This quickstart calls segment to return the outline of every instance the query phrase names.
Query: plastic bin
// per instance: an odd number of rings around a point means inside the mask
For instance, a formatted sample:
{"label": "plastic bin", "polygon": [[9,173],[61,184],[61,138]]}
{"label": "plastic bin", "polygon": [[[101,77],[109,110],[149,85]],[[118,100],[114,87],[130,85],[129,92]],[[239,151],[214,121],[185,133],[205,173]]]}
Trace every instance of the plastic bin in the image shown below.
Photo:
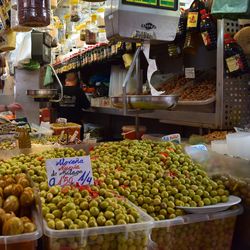
{"label": "plastic bin", "polygon": [[44,222],[45,248],[47,250],[54,250],[58,249],[61,250],[65,249],[70,250],[117,250],[130,249],[143,250],[147,250],[150,242],[149,240],[151,231],[153,224],[153,219],[148,215],[140,209],[129,202],[131,206],[135,207],[140,214],[140,222],[133,224],[119,225],[99,227],[83,229],[71,230],[53,230],[47,227],[46,220]]}
{"label": "plastic bin", "polygon": [[153,246],[152,249],[157,250],[185,250],[189,249],[196,250],[209,250],[213,249],[220,250],[230,250],[231,248],[235,225],[237,216],[243,212],[242,206],[238,206],[234,209],[221,212],[209,214],[191,214],[178,217],[176,219],[159,221],[154,222],[151,238],[153,242]]}
{"label": "plastic bin", "polygon": [[80,139],[81,129],[81,125],[75,123],[71,123],[63,124],[54,123],[52,124],[51,125],[52,130],[53,128],[54,134],[55,135],[60,135],[62,131],[64,131],[66,135],[68,133],[69,135],[73,135],[75,131],[78,131],[78,139]]}
{"label": "plastic bin", "polygon": [[38,249],[38,239],[42,237],[42,231],[41,224],[39,220],[38,214],[35,211],[33,216],[37,229],[35,232],[31,233],[27,233],[19,235],[9,236],[0,236],[0,250],[34,250]]}

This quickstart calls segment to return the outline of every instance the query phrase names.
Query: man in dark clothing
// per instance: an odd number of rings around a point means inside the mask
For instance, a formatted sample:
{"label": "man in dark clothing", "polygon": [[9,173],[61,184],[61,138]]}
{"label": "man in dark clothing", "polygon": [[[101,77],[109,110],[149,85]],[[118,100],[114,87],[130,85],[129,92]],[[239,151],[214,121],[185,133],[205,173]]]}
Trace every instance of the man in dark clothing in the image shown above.
{"label": "man in dark clothing", "polygon": [[90,107],[90,103],[86,96],[86,95],[82,89],[80,88],[78,79],[77,74],[73,72],[74,73],[68,73],[66,76],[65,85],[63,88],[64,92],[64,96],[62,101],[58,104],[57,113],[58,111],[58,117],[65,118],[69,121],[67,122],[73,122],[82,125],[82,121],[81,123],[83,113],[82,109],[87,109]]}

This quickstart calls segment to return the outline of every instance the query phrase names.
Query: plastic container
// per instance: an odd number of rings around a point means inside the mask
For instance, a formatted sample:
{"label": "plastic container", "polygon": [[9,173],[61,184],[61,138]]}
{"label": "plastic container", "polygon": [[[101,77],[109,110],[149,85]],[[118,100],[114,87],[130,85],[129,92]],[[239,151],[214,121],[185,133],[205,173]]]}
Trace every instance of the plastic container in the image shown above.
{"label": "plastic container", "polygon": [[34,213],[34,220],[37,227],[37,229],[36,231],[32,233],[28,233],[19,235],[9,236],[0,236],[0,250],[36,250],[38,246],[38,239],[42,237],[42,231],[41,224],[38,217],[37,213]]}
{"label": "plastic container", "polygon": [[196,250],[209,250],[213,249],[220,250],[230,250],[237,216],[243,212],[243,208],[241,206],[237,206],[237,208],[231,210],[210,214],[191,214],[178,217],[176,219],[159,221],[154,222],[151,238],[154,243],[152,248],[155,250],[185,250],[189,249]]}
{"label": "plastic container", "polygon": [[19,24],[23,26],[36,27],[44,27],[49,25],[50,23],[50,8],[51,8],[50,4],[50,0],[18,0],[18,16]]}
{"label": "plastic container", "polygon": [[78,133],[78,139],[80,139],[81,127],[81,125],[74,123],[61,124],[57,123],[53,123],[52,125],[51,123],[51,128],[53,129],[54,133],[54,135],[60,135],[63,130],[66,133],[64,134],[73,135],[76,130]]}
{"label": "plastic container", "polygon": [[[122,129],[122,134],[125,140],[126,139],[130,139],[132,140],[137,139],[136,134],[136,127],[133,125],[129,125],[127,126],[123,126]],[[138,137],[139,139],[143,136],[146,131],[146,127],[144,126],[139,126],[139,133]]]}
{"label": "plastic container", "polygon": [[228,148],[226,140],[213,140],[215,141],[211,141],[211,150],[220,154],[228,154]]}
{"label": "plastic container", "polygon": [[140,209],[129,202],[131,206],[135,207],[140,214],[140,218],[141,222],[134,224],[119,225],[99,227],[83,229],[71,230],[53,230],[47,227],[47,224],[44,220],[45,250],[66,249],[68,250],[83,249],[93,250],[104,249],[110,250],[115,249],[131,249],[144,250],[148,248],[150,235],[153,224],[153,219]]}

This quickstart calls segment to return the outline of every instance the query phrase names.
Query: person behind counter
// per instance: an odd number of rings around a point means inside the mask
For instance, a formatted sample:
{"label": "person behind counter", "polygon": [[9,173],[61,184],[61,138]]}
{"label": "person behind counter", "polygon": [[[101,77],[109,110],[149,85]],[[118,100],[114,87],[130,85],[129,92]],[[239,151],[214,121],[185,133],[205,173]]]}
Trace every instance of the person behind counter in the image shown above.
{"label": "person behind counter", "polygon": [[57,117],[64,118],[66,118],[68,122],[71,122],[76,123],[82,125],[82,117],[83,113],[82,109],[87,109],[90,107],[90,103],[86,96],[84,92],[80,87],[80,83],[77,75],[75,72],[71,72],[66,75],[65,86],[63,87],[64,95],[63,100],[58,104],[57,111]]}
{"label": "person behind counter", "polygon": [[11,103],[13,104],[5,105],[0,105],[0,112],[11,111],[13,114],[15,111],[19,111],[22,110],[22,106],[18,103]]}

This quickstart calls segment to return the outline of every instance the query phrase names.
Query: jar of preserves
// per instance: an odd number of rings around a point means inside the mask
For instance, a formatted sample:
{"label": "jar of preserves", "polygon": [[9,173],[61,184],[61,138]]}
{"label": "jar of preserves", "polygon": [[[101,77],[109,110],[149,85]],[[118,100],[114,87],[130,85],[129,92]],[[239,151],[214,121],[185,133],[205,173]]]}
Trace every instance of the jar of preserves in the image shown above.
{"label": "jar of preserves", "polygon": [[50,23],[50,8],[51,8],[50,4],[50,0],[18,0],[17,4],[18,8],[18,14],[19,24],[23,26],[36,27],[44,27],[49,25]]}

